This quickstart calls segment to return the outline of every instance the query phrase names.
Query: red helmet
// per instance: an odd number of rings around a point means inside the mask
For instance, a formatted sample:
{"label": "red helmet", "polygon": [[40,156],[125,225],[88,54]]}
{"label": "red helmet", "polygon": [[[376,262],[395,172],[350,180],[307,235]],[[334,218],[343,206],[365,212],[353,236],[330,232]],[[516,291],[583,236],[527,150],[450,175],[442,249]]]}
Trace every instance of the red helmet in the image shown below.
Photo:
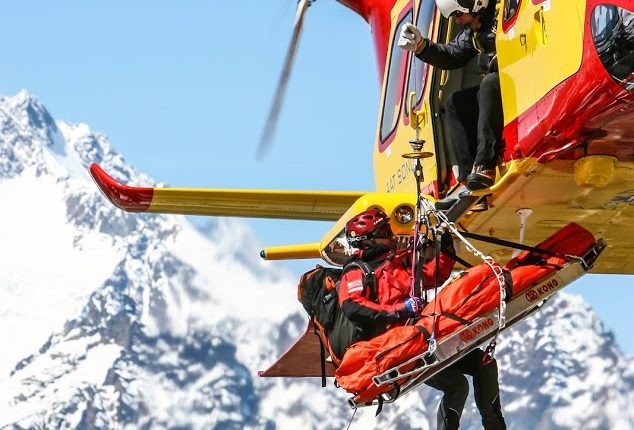
{"label": "red helmet", "polygon": [[345,229],[346,237],[350,244],[368,239],[380,237],[391,237],[393,234],[389,226],[389,222],[390,218],[380,209],[374,208],[365,211],[357,215],[347,222]]}

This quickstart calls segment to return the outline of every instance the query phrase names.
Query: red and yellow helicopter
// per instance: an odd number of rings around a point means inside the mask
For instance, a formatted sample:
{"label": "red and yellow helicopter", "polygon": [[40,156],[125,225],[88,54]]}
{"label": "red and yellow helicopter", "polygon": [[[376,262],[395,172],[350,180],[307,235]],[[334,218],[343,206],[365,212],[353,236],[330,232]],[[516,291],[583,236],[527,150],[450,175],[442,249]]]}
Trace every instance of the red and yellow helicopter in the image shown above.
{"label": "red and yellow helicopter", "polygon": [[[634,233],[629,223],[634,213],[634,0],[500,0],[496,41],[504,114],[504,137],[506,148],[493,187],[473,193],[472,202],[487,195],[487,211],[469,211],[469,205],[452,218],[463,230],[489,237],[536,243],[573,221],[607,242],[607,247],[590,271],[596,274],[634,274],[630,259],[634,254]],[[415,161],[402,156],[412,152],[411,139],[424,140],[424,150],[434,155],[422,161],[422,194],[431,200],[443,198],[455,185],[447,128],[442,105],[446,96],[459,89],[477,85],[481,77],[477,63],[457,70],[443,71],[424,64],[396,45],[402,24],[412,22],[430,39],[441,43],[450,41],[460,29],[436,10],[434,0],[337,0],[368,22],[372,33],[381,86],[380,106],[373,151],[376,191],[363,192],[160,188],[135,187],[120,184],[94,163],[89,169],[98,186],[111,202],[125,211],[140,212],[334,221],[328,232],[317,242],[264,248],[262,257],[269,260],[319,258],[338,266],[348,259],[341,244],[345,223],[360,211],[377,206],[390,215],[393,231],[404,238],[412,237],[417,196],[417,186],[412,169]],[[295,30],[283,76],[288,75],[306,11],[313,1],[299,0]],[[295,376],[320,374],[318,369],[307,369],[307,362],[319,362],[305,356],[306,348],[287,355],[287,371],[293,360],[304,370]],[[480,250],[502,262],[511,259],[513,247],[484,242]],[[285,84],[283,77],[270,119],[274,122]],[[458,256],[471,263],[476,259],[464,247],[458,250]]]}

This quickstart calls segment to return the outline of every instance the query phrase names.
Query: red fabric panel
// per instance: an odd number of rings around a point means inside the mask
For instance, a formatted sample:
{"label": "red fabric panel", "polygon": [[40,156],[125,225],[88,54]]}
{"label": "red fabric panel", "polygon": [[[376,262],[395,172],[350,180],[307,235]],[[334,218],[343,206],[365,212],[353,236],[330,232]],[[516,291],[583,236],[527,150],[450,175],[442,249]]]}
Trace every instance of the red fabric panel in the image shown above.
{"label": "red fabric panel", "polygon": [[528,265],[524,266],[520,266],[510,271],[513,281],[513,287],[512,289],[514,297],[524,290],[545,278],[556,270],[556,267],[543,265]]}
{"label": "red fabric panel", "polygon": [[[451,274],[455,265],[455,260],[451,257],[443,252],[440,252],[440,260],[439,267],[440,267],[438,280],[441,285]],[[436,267],[435,258],[433,258],[423,265],[423,270],[424,284],[426,289],[431,289],[435,288],[434,282],[435,280],[435,271]]]}
{"label": "red fabric panel", "polygon": [[[422,311],[423,318],[423,324],[429,332],[433,331],[434,314],[449,313],[456,315],[463,319],[471,321],[477,317],[494,309],[498,306],[500,299],[500,290],[499,285],[491,269],[486,264],[480,264],[465,271],[463,275],[445,287]],[[436,321],[436,339],[440,339],[464,325],[454,319],[437,316]]]}
{"label": "red fabric panel", "polygon": [[[524,251],[515,258],[509,261],[505,267],[511,271],[513,282],[513,296],[534,285],[557,270],[557,267],[562,267],[566,262],[564,258],[542,254],[536,252]],[[594,236],[587,230],[575,223],[570,223],[537,245],[537,248],[564,255],[566,254],[580,256],[586,253],[596,242]],[[530,257],[535,255],[543,257],[549,265],[535,265],[533,264],[525,265],[525,263]]]}
{"label": "red fabric panel", "polygon": [[377,301],[385,305],[402,306],[405,299],[409,297],[411,288],[411,281],[409,265],[404,262],[410,257],[410,252],[401,252],[391,260],[389,260],[375,269],[375,274],[378,285],[378,294]]}
{"label": "red fabric panel", "polygon": [[[594,236],[587,230],[575,223],[570,223],[537,245],[537,248],[551,251],[555,253],[581,256],[596,243]],[[509,261],[506,265],[507,268],[513,268],[523,263],[521,262],[530,256],[531,252],[524,251],[515,258]],[[551,262],[561,265],[563,263],[558,259]]]}
{"label": "red fabric panel", "polygon": [[[340,366],[336,370],[335,374],[338,384],[347,391],[351,393],[361,393],[373,387],[372,377],[406,360],[425,351],[427,347],[427,341],[419,329],[414,326],[400,326],[392,329],[385,333],[367,341],[358,342],[351,346],[346,352]],[[389,391],[392,387],[388,388],[381,392]],[[369,399],[374,399],[375,395]]]}

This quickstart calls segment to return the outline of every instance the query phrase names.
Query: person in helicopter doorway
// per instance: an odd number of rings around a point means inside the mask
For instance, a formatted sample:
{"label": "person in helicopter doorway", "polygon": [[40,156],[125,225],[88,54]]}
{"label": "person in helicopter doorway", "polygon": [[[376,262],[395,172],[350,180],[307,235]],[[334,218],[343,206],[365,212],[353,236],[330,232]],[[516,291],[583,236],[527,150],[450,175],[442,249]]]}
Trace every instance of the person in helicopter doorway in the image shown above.
{"label": "person in helicopter doorway", "polygon": [[435,0],[438,8],[445,18],[453,17],[455,23],[466,27],[448,44],[435,43],[424,37],[415,25],[408,23],[403,25],[398,42],[401,48],[414,52],[417,58],[424,62],[445,70],[461,68],[476,56],[485,76],[479,86],[457,91],[449,96],[445,105],[450,132],[451,144],[458,163],[458,181],[464,185],[471,191],[489,188],[495,181],[497,162],[504,149],[504,143],[502,139],[503,123],[503,113],[495,42],[497,22],[497,0]]}
{"label": "person in helicopter doorway", "polygon": [[[346,238],[350,245],[357,250],[346,265],[339,283],[338,298],[341,310],[348,319],[354,323],[356,332],[355,341],[366,340],[379,335],[396,325],[405,324],[409,319],[419,315],[424,304],[419,297],[411,297],[411,267],[412,249],[397,251],[397,240],[390,227],[388,215],[379,209],[369,209],[350,219],[345,226]],[[485,364],[483,360],[484,352],[480,349],[476,349],[426,382],[430,386],[444,392],[438,411],[438,429],[457,429],[469,389],[465,374],[473,376],[474,394],[484,428],[490,430],[506,428],[502,414],[499,394],[497,364],[494,359]],[[442,283],[450,276],[455,264],[453,243],[450,233],[445,233],[442,237],[439,265],[438,282]],[[423,284],[432,289],[436,279],[436,255],[425,255],[422,271]],[[372,282],[368,282],[368,269],[374,273]]]}

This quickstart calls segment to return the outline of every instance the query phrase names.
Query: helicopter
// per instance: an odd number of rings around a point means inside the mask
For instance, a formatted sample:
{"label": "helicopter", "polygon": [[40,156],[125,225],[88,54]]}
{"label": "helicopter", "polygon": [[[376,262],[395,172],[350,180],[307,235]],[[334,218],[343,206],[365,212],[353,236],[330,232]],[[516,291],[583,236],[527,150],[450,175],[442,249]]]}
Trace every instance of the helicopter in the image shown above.
{"label": "helicopter", "polygon": [[[502,262],[512,259],[516,249],[508,241],[519,238],[519,243],[537,243],[572,221],[605,240],[600,258],[575,273],[568,281],[585,273],[634,274],[629,258],[634,254],[634,234],[626,223],[634,213],[634,7],[631,0],[577,0],[566,2],[547,0],[500,0],[496,41],[504,117],[504,140],[506,145],[493,187],[471,193],[448,211],[447,219],[469,233],[502,240],[482,243],[478,250]],[[312,243],[267,247],[260,254],[266,260],[318,258],[340,267],[349,258],[342,242],[346,221],[367,208],[379,207],[390,216],[392,229],[406,247],[411,242],[421,195],[430,201],[439,200],[456,188],[455,158],[450,147],[443,102],[454,91],[476,85],[483,78],[475,61],[458,70],[445,71],[425,64],[396,45],[400,30],[404,23],[414,23],[428,39],[441,43],[450,41],[461,29],[437,11],[433,0],[337,0],[363,18],[370,26],[381,87],[380,103],[373,149],[375,192],[155,188],[120,184],[94,163],[89,170],[104,195],[120,209],[136,212],[330,221],[334,223],[323,237]],[[318,363],[311,351],[317,350],[319,340],[312,335],[310,324],[306,332],[263,376],[319,376]],[[306,14],[315,1],[299,0],[292,39],[267,126],[258,153],[262,157],[270,145]],[[456,254],[467,263],[477,263],[477,258],[463,245]],[[475,204],[486,198],[485,211],[473,210]],[[516,312],[521,319],[530,313],[522,308]],[[469,342],[483,341],[491,332]],[[410,141],[419,142],[419,147],[413,148]],[[417,152],[426,156],[407,156]]]}

